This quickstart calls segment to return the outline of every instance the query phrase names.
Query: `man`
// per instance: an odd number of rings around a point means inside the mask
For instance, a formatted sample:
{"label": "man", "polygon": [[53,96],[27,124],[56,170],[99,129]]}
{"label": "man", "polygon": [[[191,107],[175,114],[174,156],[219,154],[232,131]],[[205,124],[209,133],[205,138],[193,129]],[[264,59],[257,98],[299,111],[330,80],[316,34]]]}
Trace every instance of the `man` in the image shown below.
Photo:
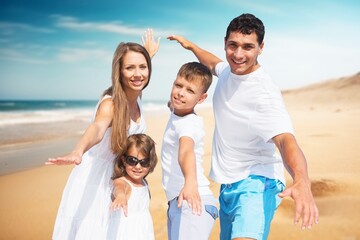
{"label": "man", "polygon": [[[317,223],[319,214],[311,192],[311,183],[308,176],[306,160],[294,136],[291,121],[285,107],[280,91],[258,62],[257,58],[263,50],[265,29],[262,21],[250,14],[242,14],[231,21],[227,29],[225,40],[225,48],[227,63],[181,36],[169,36],[168,40],[177,40],[184,48],[193,52],[200,62],[207,66],[218,79],[213,98],[213,106],[215,121],[215,127],[213,141],[212,162],[210,176],[214,181],[221,183],[220,196],[220,239],[267,239],[271,221],[275,211],[280,203],[281,198],[289,196],[295,200],[295,224],[302,218],[302,229],[311,228],[313,223]],[[293,178],[293,184],[285,190],[284,166]],[[276,146],[281,154],[281,159],[276,153]]]}

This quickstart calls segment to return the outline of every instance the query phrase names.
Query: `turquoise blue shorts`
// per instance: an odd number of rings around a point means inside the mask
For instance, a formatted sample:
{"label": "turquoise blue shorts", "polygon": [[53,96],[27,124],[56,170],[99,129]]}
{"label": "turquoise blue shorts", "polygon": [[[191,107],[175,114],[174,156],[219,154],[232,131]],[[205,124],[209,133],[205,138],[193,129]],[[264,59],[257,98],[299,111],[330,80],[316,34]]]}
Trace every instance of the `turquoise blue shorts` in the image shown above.
{"label": "turquoise blue shorts", "polygon": [[220,201],[220,225],[221,229],[220,236],[220,240],[231,240],[229,239],[244,237],[258,239],[267,239],[270,228],[270,225],[275,212],[281,201],[281,197],[276,196],[286,188],[283,183],[278,180],[255,175],[251,175],[247,178],[232,184],[222,184],[220,190],[219,203]]}

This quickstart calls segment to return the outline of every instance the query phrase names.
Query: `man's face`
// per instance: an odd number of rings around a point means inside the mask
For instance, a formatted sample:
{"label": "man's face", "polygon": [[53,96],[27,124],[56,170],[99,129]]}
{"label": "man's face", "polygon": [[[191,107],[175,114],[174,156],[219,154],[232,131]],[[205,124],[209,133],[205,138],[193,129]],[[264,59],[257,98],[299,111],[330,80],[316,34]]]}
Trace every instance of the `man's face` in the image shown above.
{"label": "man's face", "polygon": [[261,53],[263,46],[263,42],[260,46],[257,41],[257,36],[254,32],[249,35],[246,35],[239,32],[231,32],[228,38],[225,42],[225,46],[226,58],[231,68],[231,72],[237,75],[243,75],[248,74],[254,71],[261,66],[257,63],[257,58]]}

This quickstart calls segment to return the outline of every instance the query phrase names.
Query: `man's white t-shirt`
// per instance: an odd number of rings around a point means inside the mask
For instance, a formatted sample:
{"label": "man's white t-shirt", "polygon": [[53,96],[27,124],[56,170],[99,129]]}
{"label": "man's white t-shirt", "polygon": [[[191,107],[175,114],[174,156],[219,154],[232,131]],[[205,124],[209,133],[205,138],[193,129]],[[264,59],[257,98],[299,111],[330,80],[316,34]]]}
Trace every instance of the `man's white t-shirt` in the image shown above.
{"label": "man's white t-shirt", "polygon": [[196,166],[198,186],[198,191],[201,196],[208,195],[213,195],[209,187],[209,181],[204,174],[203,162],[204,144],[204,139],[205,133],[203,123],[203,119],[195,114],[191,114],[181,117],[171,113],[168,123],[166,127],[163,139],[161,153],[162,175],[162,182],[168,202],[178,196],[184,185],[185,180],[178,161],[179,139],[184,136],[192,138],[195,145],[194,149],[196,160]]}
{"label": "man's white t-shirt", "polygon": [[210,176],[214,181],[221,183],[233,183],[241,180],[252,174],[259,175],[274,179],[278,179],[285,184],[283,163],[281,157],[277,154],[275,144],[271,141],[274,136],[284,133],[289,133],[293,134],[293,129],[291,121],[283,101],[281,93],[279,89],[262,67],[251,73],[246,75],[236,75],[231,73],[229,65],[225,62],[221,62],[216,66],[215,70],[218,80],[213,98],[213,108],[215,120],[215,127],[213,139],[212,162]]}

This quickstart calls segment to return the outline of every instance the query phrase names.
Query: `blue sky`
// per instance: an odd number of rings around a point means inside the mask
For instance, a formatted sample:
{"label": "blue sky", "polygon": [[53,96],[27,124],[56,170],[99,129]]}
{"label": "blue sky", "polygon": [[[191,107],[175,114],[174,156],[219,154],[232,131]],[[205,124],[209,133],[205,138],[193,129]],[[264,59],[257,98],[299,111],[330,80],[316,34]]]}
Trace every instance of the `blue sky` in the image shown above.
{"label": "blue sky", "polygon": [[[1,0],[0,17],[0,99],[97,99],[110,84],[112,54],[120,41],[131,41],[141,43],[141,36],[147,28],[153,28],[156,36],[162,36],[160,50],[153,60],[153,73],[150,85],[144,92],[144,99],[149,100],[166,100],[169,96],[171,85],[179,68],[183,63],[196,60],[190,52],[184,50],[176,43],[165,39],[170,34],[180,34],[204,48],[224,59],[223,40],[228,23],[235,17],[243,13],[252,13],[261,19],[266,26],[265,45],[263,53],[259,58],[260,64],[267,70],[282,89],[291,89],[330,79],[352,75],[360,71],[360,2],[348,0],[288,1],[196,0],[173,1],[169,0],[152,1],[146,0],[131,1],[113,0],[58,0]],[[215,84],[210,89],[211,94]]]}

